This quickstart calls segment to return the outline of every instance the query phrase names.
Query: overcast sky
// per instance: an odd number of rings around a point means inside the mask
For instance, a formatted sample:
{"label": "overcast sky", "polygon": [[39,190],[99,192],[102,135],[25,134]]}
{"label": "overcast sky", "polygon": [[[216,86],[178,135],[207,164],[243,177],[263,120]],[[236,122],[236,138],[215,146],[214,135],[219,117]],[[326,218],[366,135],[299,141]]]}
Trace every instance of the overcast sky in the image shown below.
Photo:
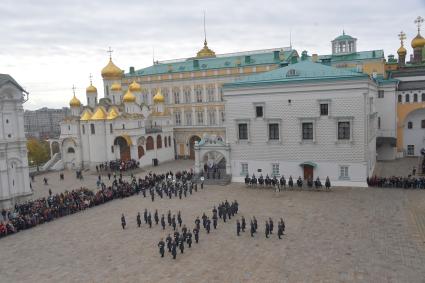
{"label": "overcast sky", "polygon": [[384,49],[385,55],[394,54],[399,46],[398,34],[402,29],[407,35],[406,47],[411,54],[410,40],[416,35],[416,27],[413,21],[419,15],[425,17],[425,0],[367,0],[345,1],[336,0],[258,1],[241,0],[213,1],[155,1],[133,0],[118,1],[106,0],[0,0],[0,73],[9,73],[30,93],[29,100],[23,107],[30,109],[67,106],[72,96],[72,84],[77,87],[77,95],[85,105],[85,88],[89,83],[89,74],[93,73],[93,82],[99,91],[99,96],[103,98],[101,70],[108,61],[107,47],[111,46],[114,51],[113,60],[120,68],[127,71],[130,66],[140,68],[152,65],[152,52],[154,48],[156,61],[194,56],[203,44],[203,10],[206,10],[207,36],[209,47],[217,53],[225,53],[288,46],[291,30],[293,47],[300,52],[307,49],[308,53],[331,54],[330,41],[344,31],[358,39],[358,50]]}

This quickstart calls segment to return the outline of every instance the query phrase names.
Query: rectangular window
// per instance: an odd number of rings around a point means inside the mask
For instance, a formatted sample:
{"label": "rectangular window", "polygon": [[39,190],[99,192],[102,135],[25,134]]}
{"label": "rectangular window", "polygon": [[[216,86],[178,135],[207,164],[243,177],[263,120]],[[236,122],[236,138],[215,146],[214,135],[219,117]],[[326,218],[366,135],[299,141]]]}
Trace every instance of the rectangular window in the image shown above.
{"label": "rectangular window", "polygon": [[280,173],[279,164],[277,163],[273,164],[272,165],[272,177],[276,176],[276,177],[280,176]]}
{"label": "rectangular window", "polygon": [[207,89],[207,91],[208,101],[211,102],[215,101],[215,91],[214,86],[209,86]]}
{"label": "rectangular window", "polygon": [[421,128],[425,128],[425,120],[421,120]]}
{"label": "rectangular window", "polygon": [[302,139],[305,140],[313,140],[313,124],[312,122],[308,122],[306,123],[302,123]]}
{"label": "rectangular window", "polygon": [[378,98],[384,98],[384,90],[378,90]]}
{"label": "rectangular window", "polygon": [[263,117],[263,107],[261,106],[256,106],[256,117]]}
{"label": "rectangular window", "polygon": [[245,176],[249,174],[248,171],[248,163],[241,163],[241,176]]}
{"label": "rectangular window", "polygon": [[191,103],[191,89],[186,87],[184,90],[185,103]]}
{"label": "rectangular window", "polygon": [[82,133],[84,136],[85,132],[85,125],[82,125]]}
{"label": "rectangular window", "polygon": [[338,122],[338,140],[349,140],[350,138],[350,122]]}
{"label": "rectangular window", "polygon": [[114,125],[110,124],[110,133],[113,133],[113,126]]}
{"label": "rectangular window", "polygon": [[192,113],[190,112],[186,112],[185,115],[186,121],[186,125],[191,126],[192,124]]}
{"label": "rectangular window", "polygon": [[197,124],[199,125],[203,125],[204,123],[204,112],[202,111],[198,111],[197,114]]}
{"label": "rectangular window", "polygon": [[348,166],[340,166],[340,171],[339,178],[342,179],[348,179],[349,177],[348,170]]}
{"label": "rectangular window", "polygon": [[111,152],[114,153],[114,146],[111,146]]}
{"label": "rectangular window", "polygon": [[212,110],[208,112],[208,124],[211,125],[216,125],[216,119],[215,110]]}
{"label": "rectangular window", "polygon": [[202,103],[202,98],[203,90],[201,86],[198,86],[195,90],[196,98],[196,102],[201,103]]}
{"label": "rectangular window", "polygon": [[269,140],[279,140],[279,124],[275,123],[271,123],[273,124],[269,124]]}
{"label": "rectangular window", "polygon": [[177,126],[181,125],[181,116],[179,112],[176,112],[175,115],[175,125],[179,125]]}
{"label": "rectangular window", "polygon": [[174,90],[174,100],[175,104],[179,104],[180,102],[180,95],[178,90]]}
{"label": "rectangular window", "polygon": [[94,124],[90,124],[91,134],[95,134],[95,125]]}
{"label": "rectangular window", "polygon": [[328,104],[320,104],[320,115],[323,116],[327,116],[328,114]]}
{"label": "rectangular window", "polygon": [[248,140],[248,124],[244,123],[240,123],[242,124],[238,124],[238,136],[239,140]]}
{"label": "rectangular window", "polygon": [[414,145],[407,145],[407,155],[409,156],[413,156],[414,154]]}

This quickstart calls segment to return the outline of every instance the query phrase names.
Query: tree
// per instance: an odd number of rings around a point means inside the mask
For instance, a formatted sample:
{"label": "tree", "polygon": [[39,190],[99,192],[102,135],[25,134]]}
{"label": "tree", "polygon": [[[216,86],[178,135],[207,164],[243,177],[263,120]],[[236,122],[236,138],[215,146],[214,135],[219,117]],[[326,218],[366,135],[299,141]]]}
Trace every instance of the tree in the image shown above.
{"label": "tree", "polygon": [[49,160],[50,156],[49,146],[47,142],[45,141],[38,140],[34,138],[29,138],[27,142],[28,155],[28,159],[30,163],[30,164],[34,164],[37,166],[37,170],[39,165]]}

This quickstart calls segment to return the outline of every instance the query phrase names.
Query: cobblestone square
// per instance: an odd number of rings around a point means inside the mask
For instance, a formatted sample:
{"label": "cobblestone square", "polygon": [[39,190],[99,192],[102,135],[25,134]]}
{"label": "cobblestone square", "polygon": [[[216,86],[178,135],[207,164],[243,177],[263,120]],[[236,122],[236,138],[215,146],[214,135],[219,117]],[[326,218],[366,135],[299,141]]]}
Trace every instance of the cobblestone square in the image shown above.
{"label": "cobblestone square", "polygon": [[[425,282],[425,192],[421,190],[341,188],[335,188],[330,192],[302,191],[287,191],[276,193],[270,190],[250,189],[243,184],[233,184],[226,186],[210,186],[181,200],[156,198],[154,202],[140,195],[110,202],[18,233],[0,240],[0,282]],[[164,259],[159,256],[157,242],[173,230],[169,227],[164,231],[157,225],[150,229],[143,223],[141,228],[136,227],[136,214],[146,208],[153,213],[155,209],[164,214],[170,209],[174,213],[181,210],[184,224],[192,228],[195,218],[205,212],[210,216],[213,205],[225,200],[236,200],[240,203],[238,218],[245,215],[247,222],[255,214],[259,224],[259,232],[252,239],[247,231],[236,237],[236,218],[224,223],[219,221],[218,229],[207,235],[201,228],[200,241],[182,254],[178,253],[176,261],[167,253]],[[85,175],[84,182],[76,181],[73,172],[65,172],[65,181],[59,182],[58,173],[48,173],[50,186],[42,186],[42,176],[38,176],[34,185],[35,197],[46,196],[49,187],[54,192],[86,185],[95,190],[96,175]],[[275,232],[269,240],[264,237],[264,221],[270,217],[276,222],[282,216],[286,224],[286,235],[279,241]],[[173,162],[153,169],[159,172],[188,168],[193,164],[189,162]],[[120,224],[121,213],[125,213],[128,225],[126,230],[122,230]]]}

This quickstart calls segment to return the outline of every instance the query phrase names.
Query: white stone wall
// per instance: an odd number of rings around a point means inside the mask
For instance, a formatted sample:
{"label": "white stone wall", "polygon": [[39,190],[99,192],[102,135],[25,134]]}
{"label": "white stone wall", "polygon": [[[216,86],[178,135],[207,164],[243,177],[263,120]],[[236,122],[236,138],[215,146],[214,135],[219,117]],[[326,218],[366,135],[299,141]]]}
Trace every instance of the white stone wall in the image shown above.
{"label": "white stone wall", "polygon": [[[420,152],[422,148],[425,148],[425,128],[422,128],[421,121],[425,119],[425,109],[419,109],[414,111],[407,116],[405,120],[404,126],[403,135],[404,150],[406,155],[408,155],[408,145],[414,145],[414,156],[421,156]],[[408,129],[408,123],[412,121],[412,129]]]}
{"label": "white stone wall", "polygon": [[[329,176],[334,183],[342,180],[338,180],[339,166],[349,166],[350,178],[352,182],[365,184],[366,177],[373,170],[375,154],[372,144],[376,142],[373,136],[375,131],[368,128],[374,126],[370,119],[370,114],[374,111],[374,107],[369,107],[369,97],[375,95],[376,89],[373,83],[366,80],[325,82],[321,83],[273,85],[244,88],[225,88],[226,114],[226,137],[231,146],[231,162],[249,161],[252,166],[265,166],[263,174],[271,173],[271,163],[277,163],[282,164],[282,170],[288,170],[289,174],[300,175],[300,163],[307,161],[315,162],[319,165],[315,170],[314,179],[319,175],[322,179]],[[337,121],[351,121],[351,141],[337,141]],[[301,125],[302,121],[313,121],[315,130],[315,137],[314,142],[303,142],[301,135]],[[249,142],[237,141],[237,121],[247,121],[249,125]],[[268,141],[268,121],[280,123],[280,141]],[[255,118],[255,103],[264,103],[264,118]],[[329,105],[329,116],[320,116],[320,110],[319,103],[328,101]],[[232,176],[240,176],[240,168],[232,163]]]}

